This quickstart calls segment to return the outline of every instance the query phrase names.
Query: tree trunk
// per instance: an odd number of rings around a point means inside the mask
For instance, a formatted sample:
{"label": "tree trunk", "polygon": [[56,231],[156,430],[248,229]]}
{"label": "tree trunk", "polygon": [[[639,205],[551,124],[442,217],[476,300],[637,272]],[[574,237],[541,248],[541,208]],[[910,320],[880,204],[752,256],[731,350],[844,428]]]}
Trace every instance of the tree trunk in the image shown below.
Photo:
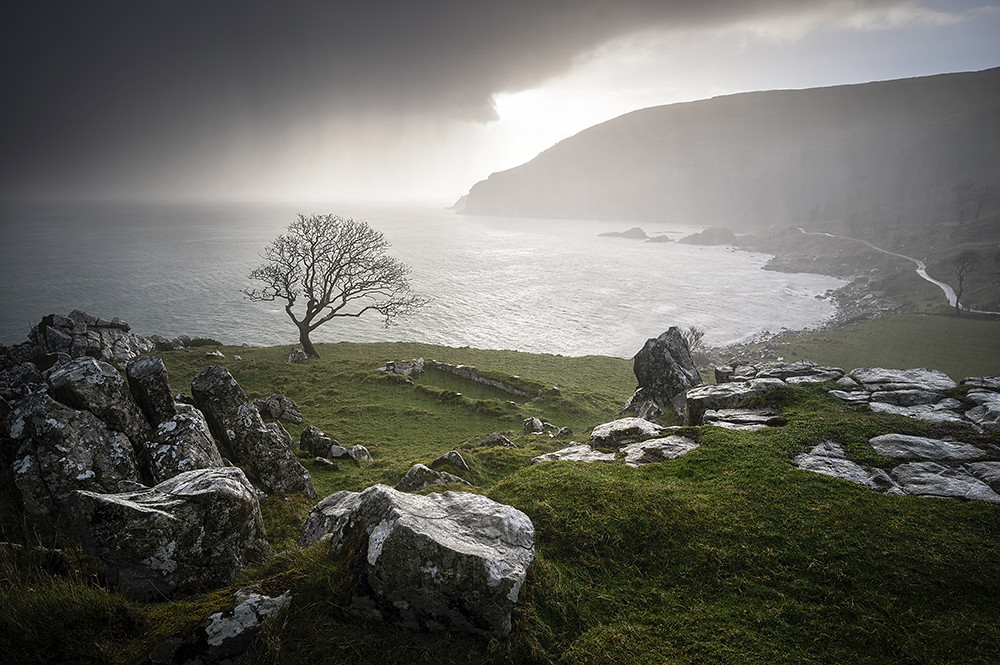
{"label": "tree trunk", "polygon": [[318,358],[320,357],[309,337],[310,332],[308,328],[309,327],[301,326],[299,328],[300,335],[299,340],[305,354],[309,357],[314,358]]}

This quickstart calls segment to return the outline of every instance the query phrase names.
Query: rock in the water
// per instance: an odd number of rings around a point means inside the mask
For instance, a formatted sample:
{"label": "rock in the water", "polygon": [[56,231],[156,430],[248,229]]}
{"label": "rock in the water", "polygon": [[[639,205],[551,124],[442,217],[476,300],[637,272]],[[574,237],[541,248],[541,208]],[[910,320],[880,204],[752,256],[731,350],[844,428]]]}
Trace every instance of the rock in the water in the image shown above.
{"label": "rock in the water", "polygon": [[864,386],[868,391],[885,390],[923,390],[935,392],[947,391],[956,387],[956,382],[939,370],[919,368],[902,370],[873,367],[863,367],[851,371],[848,376]]}
{"label": "rock in the water", "polygon": [[301,493],[310,497],[317,496],[310,475],[294,456],[290,444],[284,437],[265,426],[258,412],[248,400],[240,385],[224,367],[212,366],[204,369],[192,381],[191,391],[196,403],[204,414],[214,437],[220,446],[223,455],[246,469],[249,476],[268,493]]}
{"label": "rock in the water", "polygon": [[394,488],[402,492],[415,492],[423,489],[431,485],[446,485],[452,483],[471,485],[459,476],[448,473],[434,470],[422,464],[414,464]]}
{"label": "rock in the water", "polygon": [[699,386],[688,391],[686,395],[687,406],[685,418],[685,425],[699,425],[703,424],[706,411],[732,408],[751,396],[762,395],[788,385],[779,378],[762,378],[739,382],[731,382],[715,386],[709,385]]}
{"label": "rock in the water", "polygon": [[344,573],[357,575],[358,585],[354,608],[365,615],[413,628],[462,631],[486,635],[505,636],[511,631],[511,612],[534,556],[534,529],[529,518],[518,510],[473,493],[447,492],[424,496],[402,493],[380,484],[359,493],[341,491],[325,498],[313,509],[302,528],[299,544],[305,546],[328,535],[333,548],[349,547],[360,570]]}
{"label": "rock in the water", "polygon": [[869,443],[878,455],[899,459],[947,461],[945,460],[968,460],[983,457],[985,452],[973,445],[961,442],[898,434],[886,434],[869,439]]}
{"label": "rock in the water", "polygon": [[102,559],[108,580],[132,597],[146,599],[168,596],[175,591],[217,587],[230,583],[246,566],[263,562],[270,554],[255,491],[241,470],[235,466],[186,472],[144,491],[110,494],[82,491],[72,493],[69,514],[85,551]]}
{"label": "rock in the water", "polygon": [[164,420],[156,427],[152,440],[145,444],[153,483],[159,483],[187,471],[224,466],[224,462],[212,437],[208,425],[200,411],[192,408],[188,411],[178,413],[168,419]]}
{"label": "rock in the water", "polygon": [[154,426],[173,417],[177,412],[169,383],[167,371],[161,358],[152,356],[141,356],[128,363],[126,370],[129,388],[136,402],[145,416],[148,422]]}
{"label": "rock in the water", "polygon": [[179,665],[187,663],[216,663],[227,662],[247,650],[265,622],[276,618],[289,606],[292,597],[289,590],[275,598],[261,594],[256,586],[236,591],[234,608],[213,614],[195,628],[189,636],[182,638],[178,637],[169,639],[158,645],[139,665]]}
{"label": "rock in the water", "polygon": [[301,424],[304,420],[297,404],[289,398],[281,394],[273,393],[265,401],[255,400],[254,405],[263,418],[267,418],[286,421],[295,424]]}
{"label": "rock in the water", "polygon": [[452,450],[442,455],[433,461],[429,466],[433,469],[438,470],[446,466],[452,466],[458,469],[468,471],[469,467],[460,453],[456,450]]}
{"label": "rock in the water", "polygon": [[902,489],[908,494],[923,496],[951,498],[983,501],[1000,505],[1000,496],[989,485],[975,477],[963,469],[948,467],[932,462],[912,462],[896,466],[890,473]]}
{"label": "rock in the water", "polygon": [[679,416],[684,417],[685,409],[685,392],[702,383],[688,346],[679,329],[675,325],[656,338],[649,339],[633,359],[633,370],[638,382],[638,388],[622,413],[631,413],[653,421],[664,408],[671,407]]}
{"label": "rock in the water", "polygon": [[301,433],[299,445],[300,449],[304,450],[315,456],[328,456],[332,446],[336,443],[315,426],[310,425],[303,429]]}
{"label": "rock in the water", "polygon": [[54,369],[48,378],[51,395],[64,404],[74,409],[90,411],[110,428],[125,434],[137,448],[149,436],[149,426],[141,410],[134,400],[125,381],[117,369],[110,364],[82,356]]}
{"label": "rock in the water", "polygon": [[494,432],[481,442],[480,446],[487,447],[511,447],[516,448],[516,445],[506,437],[496,432]]}
{"label": "rock in the water", "polygon": [[728,227],[709,227],[700,232],[685,236],[678,240],[679,243],[708,246],[725,245],[731,245],[736,243],[736,236]]}
{"label": "rock in the water", "polygon": [[571,443],[568,447],[554,452],[538,456],[532,459],[531,464],[536,464],[549,461],[575,461],[591,463],[596,462],[614,462],[615,458],[615,452],[600,452],[593,449],[589,444],[581,443]]}
{"label": "rock in the water", "polygon": [[10,416],[10,437],[17,449],[12,466],[14,481],[20,491],[27,511],[35,514],[57,512],[63,509],[67,498],[74,490],[81,489],[99,492],[117,492],[122,482],[133,483],[140,481],[140,474],[132,445],[124,434],[112,431],[92,413],[72,409],[55,401],[47,393],[37,393],[19,402]]}
{"label": "rock in the water", "polygon": [[592,431],[590,439],[590,445],[597,449],[608,450],[616,450],[628,444],[659,436],[666,428],[652,422],[643,419],[631,418],[622,418],[595,427]]}
{"label": "rock in the water", "polygon": [[677,458],[697,448],[699,444],[687,437],[675,435],[661,437],[630,444],[620,449],[619,454],[624,457],[624,462],[627,466],[636,467],[643,465]]}

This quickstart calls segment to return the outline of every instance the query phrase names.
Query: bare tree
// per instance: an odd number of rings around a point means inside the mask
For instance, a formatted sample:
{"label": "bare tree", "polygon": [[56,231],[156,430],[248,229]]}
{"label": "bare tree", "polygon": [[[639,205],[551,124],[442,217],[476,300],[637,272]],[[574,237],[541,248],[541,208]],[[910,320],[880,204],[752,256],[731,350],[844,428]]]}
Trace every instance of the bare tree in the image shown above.
{"label": "bare tree", "polygon": [[703,339],[706,333],[694,326],[690,326],[687,330],[681,331],[681,336],[685,341],[692,356],[700,351],[704,344]]}
{"label": "bare tree", "polygon": [[956,277],[957,285],[955,306],[958,313],[961,313],[961,300],[966,280],[977,266],[979,261],[979,256],[974,250],[963,250],[951,261],[952,273]]}
{"label": "bare tree", "polygon": [[370,311],[380,313],[387,328],[396,317],[409,315],[427,303],[426,299],[411,293],[408,279],[410,268],[384,252],[391,244],[364,222],[330,215],[299,216],[296,221],[266,247],[262,257],[267,262],[249,272],[249,278],[264,283],[262,288],[244,290],[244,294],[252,301],[285,301],[284,309],[299,331],[299,340],[307,356],[320,357],[309,337],[315,329],[336,317],[359,317]]}

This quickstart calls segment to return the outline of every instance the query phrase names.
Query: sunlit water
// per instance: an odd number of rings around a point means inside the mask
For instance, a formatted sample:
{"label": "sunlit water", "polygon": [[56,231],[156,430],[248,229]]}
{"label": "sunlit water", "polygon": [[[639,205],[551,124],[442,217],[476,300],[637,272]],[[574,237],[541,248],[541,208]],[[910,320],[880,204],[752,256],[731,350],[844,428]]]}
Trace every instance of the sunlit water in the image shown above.
{"label": "sunlit water", "polygon": [[[440,209],[374,209],[355,206],[123,205],[48,205],[0,207],[0,229],[3,238],[0,277],[0,343],[23,342],[30,327],[47,314],[82,309],[100,318],[122,317],[140,334],[210,336],[229,344],[295,344],[297,333],[278,303],[252,303],[242,296],[248,270],[260,262],[259,253],[298,213],[331,212],[366,220],[392,242],[390,253],[410,265],[413,290],[433,299],[418,315],[385,330],[378,319],[335,319],[314,333],[314,342],[403,340],[571,355],[600,354],[630,358],[648,338],[674,325],[701,327],[712,345],[746,340],[765,330],[809,328],[823,322],[835,313],[830,301],[815,298],[843,282],[826,276],[777,273],[760,269],[768,256],[730,249],[599,237],[600,232],[625,230],[629,223],[460,216]],[[675,239],[699,229],[665,223],[641,225],[651,235],[666,233]]]}

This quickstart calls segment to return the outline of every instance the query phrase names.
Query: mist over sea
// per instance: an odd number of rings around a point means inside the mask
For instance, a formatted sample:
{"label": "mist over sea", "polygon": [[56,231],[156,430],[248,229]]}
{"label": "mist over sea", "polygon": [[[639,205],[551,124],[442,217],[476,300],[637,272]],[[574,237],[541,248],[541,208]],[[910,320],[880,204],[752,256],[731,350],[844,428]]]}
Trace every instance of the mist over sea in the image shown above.
{"label": "mist over sea", "polygon": [[[392,241],[390,253],[410,265],[413,290],[433,299],[431,304],[409,319],[385,330],[376,316],[369,319],[335,319],[314,332],[314,342],[407,340],[449,345],[577,355],[596,354],[631,357],[646,340],[674,325],[700,327],[711,345],[744,341],[764,331],[815,327],[835,313],[831,301],[815,297],[843,284],[841,280],[819,275],[778,273],[760,269],[769,257],[732,249],[598,237],[604,231],[623,231],[634,225],[624,222],[475,217],[429,208],[395,209],[342,205],[45,204],[0,206],[0,343],[18,344],[44,315],[80,309],[100,318],[122,317],[138,334],[209,336],[228,344],[272,345],[297,343],[297,332],[278,303],[252,303],[242,296],[248,270],[257,265],[264,246],[294,220],[296,213],[333,213],[365,220]],[[649,235],[668,233],[674,240],[701,229],[666,221],[640,224]]]}

